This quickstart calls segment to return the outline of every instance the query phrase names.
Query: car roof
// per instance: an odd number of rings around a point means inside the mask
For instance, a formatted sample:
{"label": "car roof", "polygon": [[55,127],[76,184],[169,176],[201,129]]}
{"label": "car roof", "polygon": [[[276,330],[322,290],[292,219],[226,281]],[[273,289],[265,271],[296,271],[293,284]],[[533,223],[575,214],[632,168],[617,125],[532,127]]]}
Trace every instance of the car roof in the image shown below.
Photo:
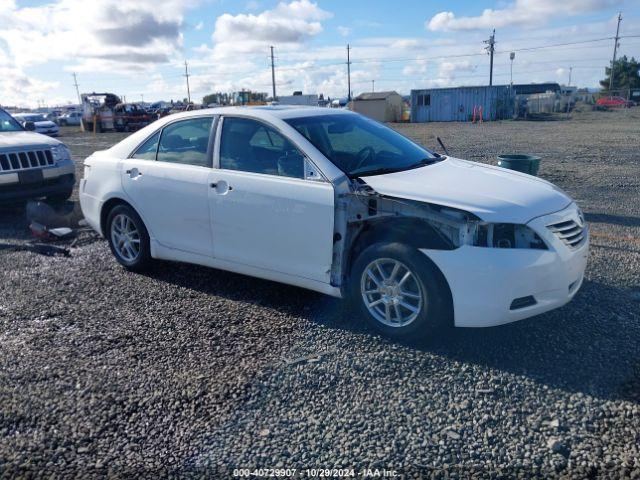
{"label": "car roof", "polygon": [[263,106],[236,106],[218,107],[175,113],[170,116],[172,120],[206,114],[223,115],[236,115],[249,116],[255,118],[267,120],[276,118],[282,119],[317,116],[322,115],[344,114],[345,115],[353,114],[353,112],[341,109],[334,109],[322,107],[293,106],[285,105],[275,105],[271,106],[265,105]]}

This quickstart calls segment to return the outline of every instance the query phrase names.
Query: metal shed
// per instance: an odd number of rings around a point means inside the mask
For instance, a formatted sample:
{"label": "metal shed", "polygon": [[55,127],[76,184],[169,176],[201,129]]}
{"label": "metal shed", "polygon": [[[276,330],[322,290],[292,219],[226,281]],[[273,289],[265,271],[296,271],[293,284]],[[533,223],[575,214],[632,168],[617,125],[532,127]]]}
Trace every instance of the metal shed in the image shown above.
{"label": "metal shed", "polygon": [[513,92],[509,86],[478,86],[472,87],[440,88],[416,90],[411,90],[411,121],[420,123],[435,121],[471,121],[474,113],[474,107],[478,111],[480,106],[482,110],[482,117],[483,121],[511,118],[513,114]]}
{"label": "metal shed", "polygon": [[351,106],[352,110],[381,122],[396,122],[400,121],[402,112],[402,98],[396,91],[387,91],[383,92],[377,92],[363,93],[353,100]]}

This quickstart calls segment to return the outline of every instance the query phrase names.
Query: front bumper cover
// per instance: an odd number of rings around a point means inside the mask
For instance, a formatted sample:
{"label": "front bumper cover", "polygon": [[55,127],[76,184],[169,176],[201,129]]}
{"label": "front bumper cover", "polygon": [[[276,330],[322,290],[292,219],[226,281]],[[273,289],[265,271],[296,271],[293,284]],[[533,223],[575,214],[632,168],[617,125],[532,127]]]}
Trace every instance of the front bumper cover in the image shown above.
{"label": "front bumper cover", "polygon": [[75,182],[75,167],[72,161],[67,161],[55,166],[42,169],[42,180],[35,183],[20,183],[19,176],[17,172],[6,173],[0,174],[0,201],[18,201],[41,197],[51,196],[59,194],[63,194],[74,188]]}
{"label": "front bumper cover", "polygon": [[[588,232],[585,228],[585,240],[576,248],[569,248],[546,226],[571,218],[578,218],[578,208],[573,204],[562,211],[536,218],[527,224],[545,241],[549,250],[517,249],[502,249],[470,246],[466,245],[450,251],[421,249],[440,269],[449,283],[453,301],[455,325],[461,327],[486,327],[508,323],[543,313],[562,306],[569,302],[578,291],[582,283],[587,262],[589,242]],[[513,310],[509,309],[514,299],[531,296],[537,301],[534,305]]]}

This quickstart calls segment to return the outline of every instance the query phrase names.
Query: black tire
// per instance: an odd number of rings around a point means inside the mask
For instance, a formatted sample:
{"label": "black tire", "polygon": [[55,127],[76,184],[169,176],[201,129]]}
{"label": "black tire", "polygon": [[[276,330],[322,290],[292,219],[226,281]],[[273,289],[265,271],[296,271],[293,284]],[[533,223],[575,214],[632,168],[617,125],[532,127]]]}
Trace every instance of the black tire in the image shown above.
{"label": "black tire", "polygon": [[[449,288],[442,274],[432,261],[416,249],[400,243],[376,243],[365,249],[356,260],[351,271],[349,295],[351,303],[372,328],[386,336],[399,339],[403,339],[419,337],[423,338],[431,336],[452,325],[453,313]],[[419,311],[411,322],[403,326],[390,326],[377,319],[369,310],[365,303],[365,299],[362,290],[362,280],[366,270],[374,260],[388,259],[398,262],[413,274],[413,278],[409,277],[411,281],[415,280],[413,292],[422,295]],[[375,301],[379,297],[370,297]],[[409,310],[400,309],[405,313]]]}
{"label": "black tire", "polygon": [[72,188],[63,192],[52,195],[50,195],[46,197],[49,202],[53,204],[61,204],[65,202],[72,196],[73,190]]}
{"label": "black tire", "polygon": [[[148,232],[142,220],[135,210],[129,206],[121,204],[116,206],[109,212],[106,223],[105,236],[109,243],[110,248],[114,256],[119,263],[129,270],[134,271],[142,271],[148,268],[152,261],[150,250],[150,244]],[[112,232],[112,225],[115,219],[121,215],[128,217],[133,223],[139,235],[139,250],[135,258],[129,259],[123,257],[114,244]]]}

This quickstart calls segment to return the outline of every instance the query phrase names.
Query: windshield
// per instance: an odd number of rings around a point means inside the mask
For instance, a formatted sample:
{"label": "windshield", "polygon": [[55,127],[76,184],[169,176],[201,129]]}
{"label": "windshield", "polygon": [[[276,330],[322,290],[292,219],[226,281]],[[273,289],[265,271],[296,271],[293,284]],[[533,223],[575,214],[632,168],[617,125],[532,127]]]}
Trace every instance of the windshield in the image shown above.
{"label": "windshield", "polygon": [[0,132],[6,132],[23,131],[23,129],[19,123],[12,117],[6,112],[0,109]]}
{"label": "windshield", "polygon": [[21,118],[24,121],[37,122],[46,121],[46,120],[43,115],[22,115]]}
{"label": "windshield", "polygon": [[331,161],[350,177],[383,174],[415,168],[438,161],[440,156],[418,145],[402,135],[382,124],[360,115],[352,114],[329,114],[316,116],[287,119],[285,121],[303,135]]}

